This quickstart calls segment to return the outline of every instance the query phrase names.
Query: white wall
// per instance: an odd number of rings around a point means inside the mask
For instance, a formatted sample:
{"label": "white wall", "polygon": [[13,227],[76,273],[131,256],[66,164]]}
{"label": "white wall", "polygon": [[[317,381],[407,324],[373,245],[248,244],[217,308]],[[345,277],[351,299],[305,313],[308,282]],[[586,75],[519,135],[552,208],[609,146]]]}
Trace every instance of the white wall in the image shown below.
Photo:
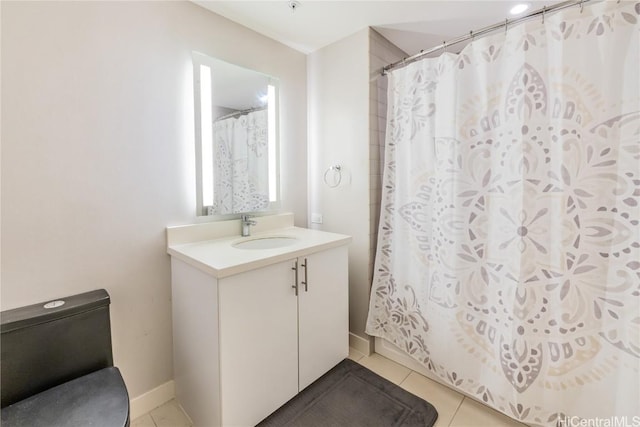
{"label": "white wall", "polygon": [[[349,252],[350,319],[351,345],[368,352],[372,344],[364,331],[367,317],[379,218],[384,140],[386,125],[386,78],[380,75],[382,67],[407,55],[374,30],[367,28],[317,51],[308,56],[309,138],[309,214],[318,213],[323,214],[323,225],[309,224],[314,228],[343,233],[354,236]],[[323,181],[325,169],[337,163],[343,167],[343,182],[336,188],[329,188]]]}
{"label": "white wall", "polygon": [[[351,235],[353,240],[349,248],[349,264],[350,332],[364,339],[368,339],[364,332],[370,287],[368,270],[370,258],[369,162],[369,58],[368,46],[369,28],[316,51],[308,56],[309,140],[308,180],[309,184],[309,213],[322,213],[323,225],[309,224],[314,228]],[[342,165],[342,185],[330,189],[323,181],[323,174],[328,167],[335,164]]]}
{"label": "white wall", "polygon": [[281,117],[283,209],[295,213],[297,225],[306,225],[306,164],[306,56],[188,2],[1,2],[2,105],[1,204],[1,294],[2,310],[98,288],[106,288],[111,295],[112,330],[115,362],[121,369],[132,398],[172,379],[170,263],[165,251],[165,226],[195,221],[193,114],[191,51],[195,50],[281,78]]}

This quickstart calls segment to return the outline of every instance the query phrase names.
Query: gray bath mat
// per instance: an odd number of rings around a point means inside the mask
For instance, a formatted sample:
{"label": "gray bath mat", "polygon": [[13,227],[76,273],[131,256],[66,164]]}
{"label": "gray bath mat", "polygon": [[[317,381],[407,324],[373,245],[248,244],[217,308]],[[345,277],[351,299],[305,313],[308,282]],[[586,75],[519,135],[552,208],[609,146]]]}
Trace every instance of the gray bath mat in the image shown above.
{"label": "gray bath mat", "polygon": [[260,423],[258,427],[280,427],[284,426],[297,427],[417,427],[432,427],[439,415],[434,407],[429,403],[404,390],[353,361],[345,359],[335,367],[304,390]]}

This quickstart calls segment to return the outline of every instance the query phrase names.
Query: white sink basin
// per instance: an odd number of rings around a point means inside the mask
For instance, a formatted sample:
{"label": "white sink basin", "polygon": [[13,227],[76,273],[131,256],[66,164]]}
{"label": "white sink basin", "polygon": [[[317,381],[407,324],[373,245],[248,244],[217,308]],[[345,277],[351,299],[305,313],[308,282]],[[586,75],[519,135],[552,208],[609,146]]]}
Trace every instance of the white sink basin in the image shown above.
{"label": "white sink basin", "polygon": [[288,246],[296,242],[297,238],[293,237],[281,236],[271,236],[267,237],[259,237],[241,241],[232,244],[232,246],[238,249],[248,249],[252,250],[261,249],[271,249],[283,247]]}

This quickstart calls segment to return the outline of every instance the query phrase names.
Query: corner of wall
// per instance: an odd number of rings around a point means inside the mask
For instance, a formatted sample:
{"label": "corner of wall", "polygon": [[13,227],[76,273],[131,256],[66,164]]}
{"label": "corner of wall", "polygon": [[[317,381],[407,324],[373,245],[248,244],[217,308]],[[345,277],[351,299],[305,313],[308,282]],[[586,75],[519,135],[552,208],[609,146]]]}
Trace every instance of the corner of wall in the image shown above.
{"label": "corner of wall", "polygon": [[[394,45],[374,29],[370,27],[369,32],[369,146],[369,177],[370,199],[369,257],[368,274],[369,293],[373,280],[380,214],[383,178],[387,109],[387,77],[381,75],[382,68],[386,65],[401,59],[407,55],[403,50]],[[374,339],[365,334],[369,344],[368,351],[372,352],[374,348]],[[357,340],[353,340],[354,345],[362,344]],[[368,354],[364,350],[354,347],[363,353]]]}

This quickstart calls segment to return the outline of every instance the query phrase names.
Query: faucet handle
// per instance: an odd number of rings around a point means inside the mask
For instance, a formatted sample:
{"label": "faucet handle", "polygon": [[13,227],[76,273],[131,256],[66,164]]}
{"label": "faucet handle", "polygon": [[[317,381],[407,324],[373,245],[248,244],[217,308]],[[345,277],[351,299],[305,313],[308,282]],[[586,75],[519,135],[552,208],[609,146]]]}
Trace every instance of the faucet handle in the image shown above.
{"label": "faucet handle", "polygon": [[244,238],[245,237],[250,235],[250,226],[253,225],[257,225],[256,221],[252,220],[249,219],[253,217],[253,215],[243,214],[242,213],[241,218],[242,231],[241,234]]}
{"label": "faucet handle", "polygon": [[254,220],[251,220],[251,218],[254,218],[254,215],[242,214],[241,217],[241,223],[244,225],[255,225],[258,223]]}

